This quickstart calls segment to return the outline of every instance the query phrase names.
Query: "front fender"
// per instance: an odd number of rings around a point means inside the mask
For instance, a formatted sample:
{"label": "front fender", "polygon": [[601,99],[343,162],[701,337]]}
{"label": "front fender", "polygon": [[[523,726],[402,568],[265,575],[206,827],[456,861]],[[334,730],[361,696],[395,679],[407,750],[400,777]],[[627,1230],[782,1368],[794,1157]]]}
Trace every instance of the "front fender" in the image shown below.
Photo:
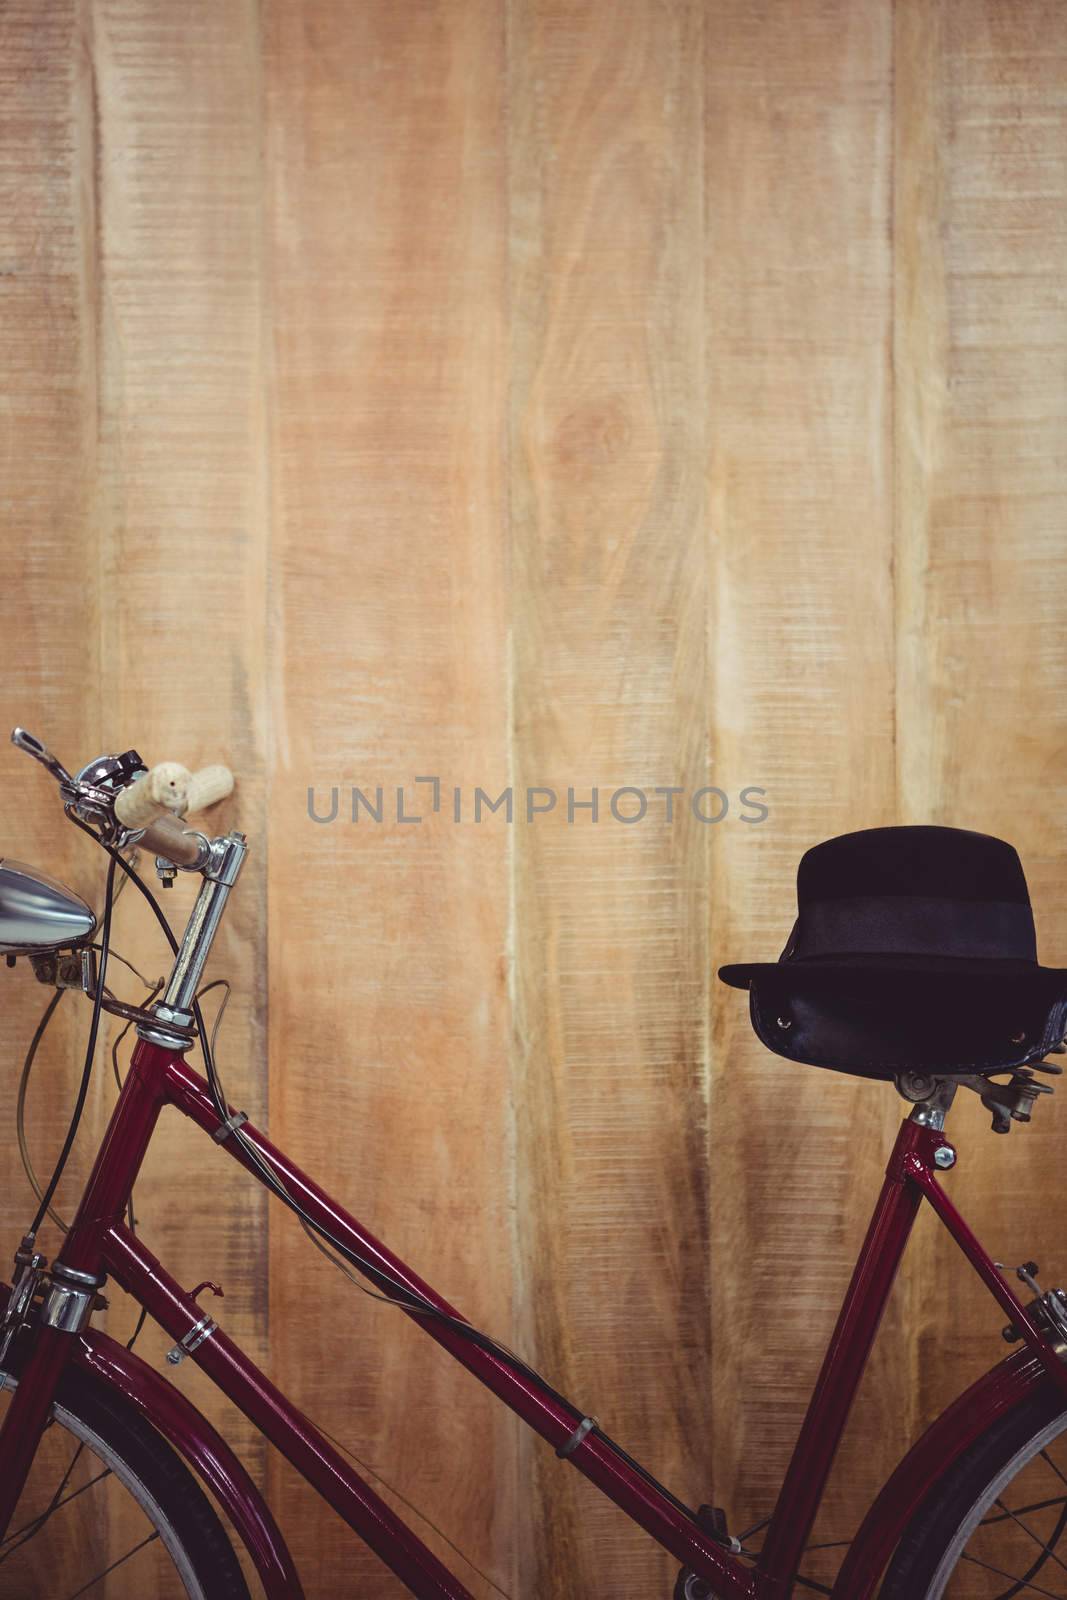
{"label": "front fender", "polygon": [[303,1591],[291,1555],[267,1505],[243,1465],[215,1429],[183,1394],[141,1359],[113,1339],[94,1329],[86,1329],[79,1337],[73,1360],[116,1388],[205,1480],[239,1535],[257,1571],[268,1600],[303,1600]]}
{"label": "front fender", "polygon": [[916,1510],[941,1476],[996,1418],[1019,1403],[1036,1388],[1053,1384],[1047,1370],[1023,1349],[1008,1357],[959,1396],[916,1442],[894,1470],[867,1513],[845,1559],[832,1592],[832,1600],[869,1600],[896,1546]]}

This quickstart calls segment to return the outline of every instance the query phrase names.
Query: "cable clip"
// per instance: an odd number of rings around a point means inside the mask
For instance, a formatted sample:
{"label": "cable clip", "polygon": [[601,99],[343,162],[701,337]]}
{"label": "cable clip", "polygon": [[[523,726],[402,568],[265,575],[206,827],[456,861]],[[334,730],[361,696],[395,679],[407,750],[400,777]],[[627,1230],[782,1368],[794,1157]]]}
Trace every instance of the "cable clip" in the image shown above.
{"label": "cable clip", "polygon": [[205,1314],[194,1324],[180,1341],[167,1352],[166,1359],[171,1365],[178,1365],[216,1331],[218,1324],[210,1315]]}
{"label": "cable clip", "polygon": [[247,1113],[240,1111],[235,1113],[222,1122],[212,1135],[213,1139],[221,1145],[248,1120]]}
{"label": "cable clip", "polygon": [[596,1418],[587,1415],[579,1424],[567,1440],[555,1452],[558,1458],[565,1459],[571,1456],[592,1430],[599,1426]]}

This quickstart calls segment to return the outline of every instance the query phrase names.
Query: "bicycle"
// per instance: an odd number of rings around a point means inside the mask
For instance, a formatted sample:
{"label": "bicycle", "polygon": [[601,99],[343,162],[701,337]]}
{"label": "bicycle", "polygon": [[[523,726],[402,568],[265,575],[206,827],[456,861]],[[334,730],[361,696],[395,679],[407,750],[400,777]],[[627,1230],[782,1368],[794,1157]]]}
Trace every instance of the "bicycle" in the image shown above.
{"label": "bicycle", "polygon": [[[0,1384],[11,1396],[0,1434],[0,1558],[75,1497],[69,1469],[42,1512],[7,1534],[33,1462],[69,1439],[136,1501],[172,1564],[176,1591],[197,1600],[247,1600],[249,1589],[219,1513],[226,1515],[268,1600],[300,1600],[302,1585],[273,1514],[230,1446],[188,1400],[134,1352],[90,1324],[109,1276],[175,1340],[168,1361],[196,1363],[414,1594],[425,1600],[473,1600],[469,1591],[385,1504],[328,1439],[271,1384],[198,1301],[207,1284],[186,1291],[138,1237],[127,1207],[162,1107],[174,1106],[296,1213],[317,1243],[394,1302],[680,1563],[675,1600],[783,1600],[805,1581],[798,1571],[832,1463],[916,1214],[925,1200],[1010,1320],[1007,1332],[1019,1346],[950,1406],[914,1445],[877,1495],[849,1548],[830,1594],[841,1600],[936,1600],[939,1596],[1067,1594],[1067,1563],[1056,1549],[1067,1522],[1067,1471],[1051,1453],[1067,1426],[1067,1294],[1041,1290],[1032,1262],[1016,1270],[1031,1297],[1024,1303],[945,1194],[941,1179],[958,1161],[944,1124],[960,1084],[978,1091],[1001,1129],[1028,1118],[1044,1086],[1020,1069],[1004,1085],[988,1074],[898,1077],[897,1088],[912,1105],[900,1127],[868,1230],[762,1548],[730,1533],[722,1510],[677,1498],[519,1356],[477,1328],[367,1231],[224,1098],[198,999],[204,967],[248,848],[238,831],[212,838],[184,820],[233,787],[225,768],[192,776],[170,763],[147,770],[136,752],[100,757],[72,776],[39,741],[17,728],[11,738],[58,782],[67,815],[106,849],[110,863],[99,947],[96,916],[82,900],[34,869],[0,861],[0,952],[31,959],[44,982],[83,991],[94,1005],[79,1105],[36,1217],[16,1253],[12,1286],[0,1295]],[[114,880],[120,870],[156,905],[123,853],[135,845],[154,853],[161,877],[187,870],[202,881],[181,940],[162,995],[142,1009],[117,1001],[105,986]],[[35,1250],[36,1238],[73,1141],[103,1009],[126,1018],[138,1032],[130,1065],[69,1232],[51,1265]],[[204,1076],[185,1060],[197,1039],[204,1055]]]}

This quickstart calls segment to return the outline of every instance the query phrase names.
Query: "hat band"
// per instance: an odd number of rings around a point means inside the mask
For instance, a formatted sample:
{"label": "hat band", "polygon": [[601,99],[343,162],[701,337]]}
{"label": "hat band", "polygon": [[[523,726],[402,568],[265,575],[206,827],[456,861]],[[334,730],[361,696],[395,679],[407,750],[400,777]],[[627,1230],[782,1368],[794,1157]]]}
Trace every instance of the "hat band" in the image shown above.
{"label": "hat band", "polygon": [[850,954],[925,955],[982,959],[1011,958],[1037,962],[1036,938],[1030,905],[998,901],[970,901],[907,896],[839,898],[805,904],[782,960],[801,960],[818,956]]}

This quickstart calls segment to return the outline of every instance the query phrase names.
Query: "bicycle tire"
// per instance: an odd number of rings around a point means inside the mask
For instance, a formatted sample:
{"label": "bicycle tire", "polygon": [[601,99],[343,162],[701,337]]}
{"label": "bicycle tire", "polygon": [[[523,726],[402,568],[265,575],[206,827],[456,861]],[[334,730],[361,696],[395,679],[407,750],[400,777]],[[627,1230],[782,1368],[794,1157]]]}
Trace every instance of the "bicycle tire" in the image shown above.
{"label": "bicycle tire", "polygon": [[[879,1591],[879,1600],[949,1600],[959,1591],[965,1562],[977,1559],[967,1553],[995,1502],[1067,1431],[1067,1410],[1057,1393],[1042,1390],[1024,1399],[998,1419],[966,1450],[930,1492],[914,1514],[894,1553]],[[1015,1589],[1022,1572],[1003,1568],[999,1578],[987,1580],[1000,1592],[1017,1594],[1020,1600],[1043,1594],[1067,1594],[1067,1479],[1062,1483],[1063,1519],[1056,1539],[1052,1585],[1039,1576]],[[1006,1523],[1012,1518],[996,1514],[994,1521]],[[983,1552],[982,1562],[989,1568],[989,1557]]]}
{"label": "bicycle tire", "polygon": [[[190,1600],[250,1600],[250,1594],[232,1544],[208,1496],[178,1454],[124,1396],[95,1375],[72,1367],[62,1377],[52,1414],[54,1421],[101,1460],[139,1505],[173,1561],[177,1577]],[[18,1379],[1,1371],[2,1387],[13,1388]]]}

